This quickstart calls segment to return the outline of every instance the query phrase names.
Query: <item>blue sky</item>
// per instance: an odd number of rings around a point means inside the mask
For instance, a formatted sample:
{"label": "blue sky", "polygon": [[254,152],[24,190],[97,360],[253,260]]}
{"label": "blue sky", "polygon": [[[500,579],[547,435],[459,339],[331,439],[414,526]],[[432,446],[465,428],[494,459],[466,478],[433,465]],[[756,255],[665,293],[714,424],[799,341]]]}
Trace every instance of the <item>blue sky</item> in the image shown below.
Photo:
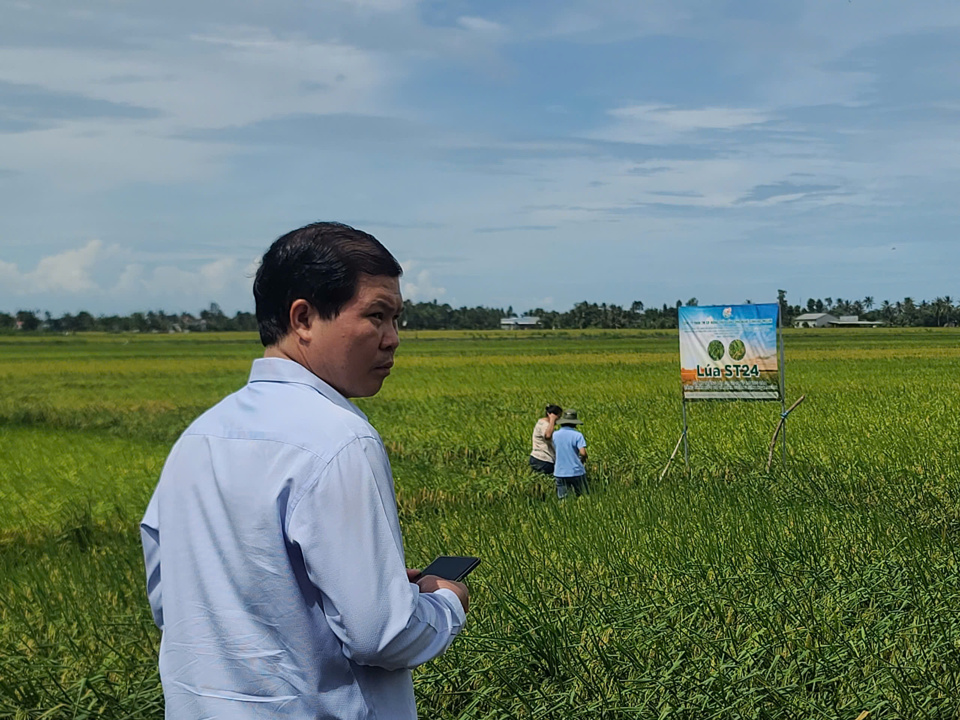
{"label": "blue sky", "polygon": [[794,303],[809,297],[883,298],[958,296],[960,155],[960,3],[863,0],[695,2],[671,1],[438,2],[406,0],[146,2],[92,0],[82,3],[0,0],[0,310],[110,313],[154,309],[195,312],[216,301],[228,312],[253,309],[250,286],[257,259],[276,236],[313,220],[342,220],[377,235],[405,266],[404,294],[412,299],[497,307],[567,309],[578,301],[658,304],[696,297],[703,303],[769,302],[782,287]]}

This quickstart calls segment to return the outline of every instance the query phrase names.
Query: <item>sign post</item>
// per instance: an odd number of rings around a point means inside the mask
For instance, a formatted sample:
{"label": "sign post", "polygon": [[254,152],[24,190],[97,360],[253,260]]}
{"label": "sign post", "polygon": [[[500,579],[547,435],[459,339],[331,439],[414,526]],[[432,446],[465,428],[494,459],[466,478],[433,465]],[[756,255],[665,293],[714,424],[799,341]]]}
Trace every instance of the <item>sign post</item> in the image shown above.
{"label": "sign post", "polygon": [[786,463],[786,418],[788,414],[785,403],[785,368],[782,331],[782,318],[778,312],[778,336],[780,355],[780,372],[781,416],[783,432],[781,448],[782,450],[782,462]]}
{"label": "sign post", "polygon": [[[684,457],[689,471],[689,460],[687,402],[717,400],[779,401],[781,405],[781,420],[785,420],[784,359],[779,303],[718,306],[681,306],[678,311],[682,396]],[[782,457],[786,458],[786,434],[784,425]]]}

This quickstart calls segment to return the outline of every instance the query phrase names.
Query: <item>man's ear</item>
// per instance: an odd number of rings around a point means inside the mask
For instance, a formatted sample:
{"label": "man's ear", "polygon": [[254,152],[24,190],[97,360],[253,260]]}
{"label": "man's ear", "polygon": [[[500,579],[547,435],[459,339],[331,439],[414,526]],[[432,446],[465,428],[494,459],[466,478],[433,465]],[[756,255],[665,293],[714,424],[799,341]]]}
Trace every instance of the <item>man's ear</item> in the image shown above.
{"label": "man's ear", "polygon": [[316,310],[307,300],[300,298],[294,301],[291,305],[289,313],[289,332],[295,335],[301,340],[309,340],[312,333],[312,328],[313,320],[316,315]]}

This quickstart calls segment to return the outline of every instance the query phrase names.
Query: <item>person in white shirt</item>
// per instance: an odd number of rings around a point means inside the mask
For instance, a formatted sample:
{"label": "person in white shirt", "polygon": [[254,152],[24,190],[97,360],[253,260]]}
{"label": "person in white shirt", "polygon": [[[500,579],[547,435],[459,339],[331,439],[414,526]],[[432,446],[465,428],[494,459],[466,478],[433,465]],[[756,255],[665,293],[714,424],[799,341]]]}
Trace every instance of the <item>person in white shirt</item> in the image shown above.
{"label": "person in white shirt", "polygon": [[529,463],[531,469],[535,472],[553,476],[555,460],[555,451],[552,439],[556,424],[562,412],[561,406],[550,404],[545,407],[545,417],[539,419],[535,425],[532,436],[532,448]]}
{"label": "person in white shirt", "polygon": [[192,422],[172,449],[141,524],[149,603],[162,636],[159,663],[168,720],[281,718],[408,719],[417,717],[410,669],[445,652],[464,625],[469,595],[466,585],[406,569],[390,465],[380,436],[349,398],[375,395],[390,372],[399,341],[397,321],[402,309],[398,262],[374,237],[339,223],[315,223],[280,237],[264,255],[253,286],[264,357],[254,361],[248,384]]}

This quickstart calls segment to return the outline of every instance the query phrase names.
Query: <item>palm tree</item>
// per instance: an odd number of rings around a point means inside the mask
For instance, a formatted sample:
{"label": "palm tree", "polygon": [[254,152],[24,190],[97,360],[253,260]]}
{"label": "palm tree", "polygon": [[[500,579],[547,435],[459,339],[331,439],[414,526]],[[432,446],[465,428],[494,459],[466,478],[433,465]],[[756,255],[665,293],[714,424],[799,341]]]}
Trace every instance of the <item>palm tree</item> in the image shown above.
{"label": "palm tree", "polygon": [[902,312],[903,324],[908,326],[912,324],[916,311],[916,306],[912,298],[908,296],[904,298],[902,306]]}
{"label": "palm tree", "polygon": [[884,320],[889,322],[893,319],[895,312],[893,305],[891,304],[889,300],[884,300],[881,305],[880,312],[881,316]]}
{"label": "palm tree", "polygon": [[936,326],[939,327],[946,323],[951,305],[947,298],[943,297],[938,297],[934,299],[933,307]]}

